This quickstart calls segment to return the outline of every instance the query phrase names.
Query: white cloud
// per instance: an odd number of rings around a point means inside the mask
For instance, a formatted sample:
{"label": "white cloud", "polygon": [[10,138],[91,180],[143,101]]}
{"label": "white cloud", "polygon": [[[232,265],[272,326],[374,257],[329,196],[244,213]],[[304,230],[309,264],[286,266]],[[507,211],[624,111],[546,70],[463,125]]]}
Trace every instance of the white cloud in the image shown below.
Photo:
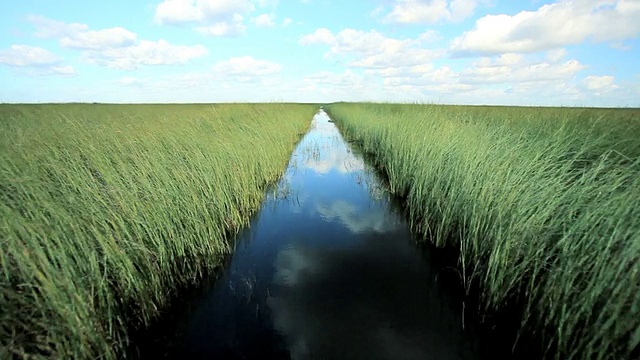
{"label": "white cloud", "polygon": [[257,27],[262,28],[274,27],[275,25],[275,15],[273,14],[261,14],[255,18],[255,23]]}
{"label": "white cloud", "polygon": [[241,14],[254,9],[253,4],[246,0],[166,0],[158,5],[154,16],[155,20],[161,24],[176,24],[192,22],[205,22],[216,23],[230,19],[237,14]]}
{"label": "white cloud", "polygon": [[322,44],[334,45],[336,41],[336,38],[331,31],[325,28],[319,28],[312,34],[306,35],[301,38],[299,42],[301,45]]}
{"label": "white cloud", "polygon": [[[562,49],[557,49],[539,54],[523,54],[511,53],[474,59],[454,59],[443,64],[429,62],[416,64],[409,61],[402,65],[360,68],[354,66],[343,70],[314,72],[300,78],[288,78],[280,64],[248,56],[220,61],[205,72],[155,78],[136,79],[126,78],[118,85],[141,89],[143,94],[156,94],[158,101],[189,98],[205,101],[302,101],[321,102],[344,101],[411,101],[436,103],[527,105],[578,105],[637,104],[637,85],[618,81],[612,77],[588,76],[593,74],[582,74],[587,67]],[[336,35],[321,31],[305,40],[312,42],[321,41],[330,43],[345,54],[356,56],[350,62],[358,60],[356,55],[367,54],[366,46],[354,45],[344,49]],[[341,154],[334,154],[317,160],[301,164],[322,173],[332,169],[344,171],[352,166],[341,168],[348,163]],[[269,93],[260,89],[269,88]],[[192,89],[199,89],[195,95]]]}
{"label": "white cloud", "polygon": [[[383,100],[387,99],[400,100],[403,94],[397,87],[388,93],[381,93],[381,89],[367,79],[352,73],[347,75],[343,73],[334,74],[326,72],[305,77],[303,79],[286,77],[280,70],[276,71],[278,64],[256,71],[256,67],[248,65],[251,61],[246,61],[244,66],[237,66],[238,61],[229,59],[216,64],[206,71],[154,77],[126,77],[109,84],[118,87],[124,91],[135,91],[137,97],[144,96],[142,101],[161,102],[184,102],[265,101],[327,102],[331,101],[368,99]],[[258,62],[265,60],[254,59]]]}
{"label": "white cloud", "polygon": [[204,17],[203,11],[199,9],[193,1],[177,0],[168,0],[159,4],[156,8],[154,16],[155,21],[161,24],[178,24],[190,22],[201,21]]}
{"label": "white cloud", "polygon": [[[312,102],[357,101],[387,101],[462,104],[582,106],[637,106],[639,93],[637,83],[614,80],[615,89],[604,91],[588,90],[586,83],[593,80],[585,80],[580,71],[566,74],[564,79],[539,79],[516,76],[516,81],[497,82],[490,76],[485,84],[476,76],[476,83],[465,82],[483,66],[502,64],[509,61],[490,58],[486,60],[469,63],[465,70],[457,71],[458,66],[415,66],[389,71],[387,78],[377,74],[382,69],[370,69],[312,73],[302,78],[288,77],[283,71],[266,75],[248,75],[252,72],[233,71],[227,74],[228,67],[222,66],[206,71],[166,76],[135,78],[124,78],[111,86],[122,94],[129,93],[135,101],[158,102],[289,101]],[[520,68],[548,62],[552,72],[558,72],[554,67],[562,67],[570,58],[551,64],[545,56],[526,55],[517,63],[510,65],[513,73],[524,74]],[[318,172],[327,171],[319,163]]]}
{"label": "white cloud", "polygon": [[547,60],[551,62],[555,62],[559,61],[567,55],[567,53],[566,49],[562,48],[559,49],[551,50],[547,52]]}
{"label": "white cloud", "polygon": [[236,13],[230,20],[218,22],[211,25],[207,26],[196,27],[196,31],[206,35],[217,36],[237,36],[241,34],[246,30],[247,26],[243,23],[244,17]]}
{"label": "white cloud", "polygon": [[[383,19],[384,22],[399,23],[410,23],[433,24],[440,22],[441,20],[448,21],[457,21],[462,20],[472,15],[476,8],[479,4],[479,0],[396,0],[391,12],[386,15]],[[376,15],[382,12],[383,8],[377,7],[372,14]]]}
{"label": "white cloud", "polygon": [[[415,73],[433,68],[432,61],[444,55],[444,50],[434,49],[429,45],[437,35],[434,31],[428,31],[422,34],[415,39],[397,39],[389,38],[374,30],[366,32],[347,29],[335,34],[327,29],[321,28],[310,34],[302,37],[299,42],[303,45],[324,44],[329,46],[329,50],[325,54],[326,59],[335,57],[346,58],[345,64],[351,68],[341,73],[322,72],[305,78],[308,88],[317,91],[318,95],[326,95],[337,100],[342,100],[339,96],[351,100],[366,99],[396,101],[405,98],[415,99],[421,96],[419,87],[411,84],[414,80],[408,77],[415,77]],[[364,76],[351,70],[364,71]],[[385,77],[396,77],[389,81],[384,80]],[[328,91],[325,84],[332,87]],[[408,80],[408,84],[403,83]]]}
{"label": "white cloud", "polygon": [[378,69],[365,70],[364,75],[352,70],[346,70],[342,72],[336,72],[324,71],[312,74],[304,77],[302,84],[295,83],[291,85],[295,92],[282,90],[283,93],[290,93],[295,95],[306,96],[301,99],[309,99],[315,102],[319,97],[323,102],[344,101],[404,101],[407,99],[416,100],[421,97],[419,87],[411,85],[397,84],[399,85],[388,86],[382,82],[380,77],[374,76],[369,72],[378,71]]}
{"label": "white cloud", "polygon": [[11,66],[23,67],[34,66],[44,66],[53,65],[59,63],[61,59],[49,51],[42,48],[25,45],[13,45],[8,49],[4,50],[0,50],[0,63]]}
{"label": "white cloud", "polygon": [[640,2],[636,0],[562,0],[556,3],[544,5],[535,11],[523,11],[515,15],[488,15],[477,20],[474,29],[463,34],[452,41],[451,50],[458,55],[491,54],[510,52],[526,53],[557,48],[571,44],[576,44],[589,40],[596,42],[608,42],[619,45],[620,41],[637,37],[640,30]]}
{"label": "white cloud", "polygon": [[242,76],[253,76],[251,77],[268,75],[278,73],[282,69],[282,65],[269,61],[256,59],[250,56],[245,56],[241,57],[237,57],[216,63],[213,67],[214,72],[225,75]]}
{"label": "white cloud", "polygon": [[45,72],[45,74],[49,74],[49,73],[58,75],[69,76],[74,76],[78,74],[73,66],[66,65],[62,65],[60,66],[52,66],[49,70]]}
{"label": "white cloud", "polygon": [[504,54],[496,58],[482,58],[470,68],[460,72],[460,81],[467,84],[517,83],[528,82],[559,82],[572,80],[578,71],[582,70],[586,67],[578,61],[573,59],[565,61],[552,62],[544,61],[528,61],[522,55],[510,54]]}
{"label": "white cloud", "polygon": [[610,91],[619,88],[615,83],[615,76],[587,76],[583,81],[584,86],[589,90],[593,91],[597,93]]}
{"label": "white cloud", "polygon": [[84,53],[84,57],[90,62],[100,65],[118,69],[131,70],[143,65],[164,65],[183,64],[193,59],[206,55],[208,52],[207,48],[201,45],[190,46],[176,45],[171,45],[166,40],[152,41],[143,40],[135,45],[131,46],[115,48],[106,48],[93,51],[88,51]]}
{"label": "white cloud", "polygon": [[58,38],[61,46],[69,48],[80,49],[99,49],[107,47],[120,47],[135,44],[137,38],[136,34],[121,27],[117,27],[100,30],[89,30],[88,25],[79,23],[67,23],[50,19],[40,16],[32,16],[27,17],[29,21],[36,26],[35,36],[42,38]]}
{"label": "white cloud", "polygon": [[292,19],[287,17],[283,20],[282,25],[284,27],[288,26],[293,23],[293,20]]}
{"label": "white cloud", "polygon": [[425,44],[431,41],[434,36],[434,31],[429,31],[421,35],[416,39],[404,39],[404,40],[389,38],[374,30],[368,32],[350,29],[345,29],[335,35],[326,28],[320,28],[313,33],[302,37],[299,42],[303,45],[318,44],[325,44],[330,46],[330,50],[324,56],[329,57],[336,55],[351,57],[352,59],[347,65],[359,68],[383,68],[409,66],[428,63],[444,54],[442,50],[425,48]]}
{"label": "white cloud", "polygon": [[258,6],[262,8],[267,7],[276,7],[279,1],[277,0],[257,0],[257,2]]}
{"label": "white cloud", "polygon": [[13,45],[8,49],[0,50],[0,64],[7,65],[13,67],[27,69],[27,74],[36,76],[41,75],[63,75],[67,76],[76,75],[75,67],[63,65],[63,60],[59,57],[45,49],[26,45]]}
{"label": "white cloud", "polygon": [[[224,86],[232,86],[245,84],[254,87],[257,82],[262,85],[266,85],[269,79],[281,71],[281,65],[276,63],[264,60],[256,59],[250,56],[232,58],[215,63],[209,70],[201,72],[193,72],[167,76],[150,78],[124,77],[115,82],[118,85],[139,87],[149,91],[157,90],[170,91],[177,90],[215,88],[219,89]],[[243,91],[246,91],[243,85]]]}
{"label": "white cloud", "polygon": [[100,49],[106,47],[121,47],[131,45],[136,42],[136,34],[135,34],[121,27],[119,27],[96,31],[89,31],[77,33],[74,37],[65,37],[60,39],[61,46],[70,48],[81,49]]}
{"label": "white cloud", "polygon": [[144,82],[141,80],[137,78],[133,77],[130,77],[126,76],[128,77],[123,77],[116,81],[117,84],[120,85],[128,86],[137,85],[142,85]]}
{"label": "white cloud", "polygon": [[[404,69],[404,71],[390,72],[386,74],[386,84],[412,84],[428,86],[432,84],[450,84],[449,88],[453,91],[495,84],[511,85],[521,83],[538,83],[538,87],[543,83],[562,83],[572,81],[580,70],[584,70],[585,66],[575,59],[564,60],[564,56],[556,53],[549,54],[542,58],[509,53],[494,57],[484,57],[468,65],[465,69],[456,72],[446,65],[438,68],[426,66],[416,66]],[[553,61],[548,59],[553,57]],[[441,86],[440,89],[447,88]]]}
{"label": "white cloud", "polygon": [[206,47],[199,45],[188,46],[182,45],[173,45],[162,39],[157,41],[143,40],[138,40],[136,34],[121,27],[117,27],[99,30],[90,30],[86,24],[74,23],[66,23],[45,18],[41,16],[30,16],[28,20],[36,26],[35,36],[46,38],[53,38],[58,39],[60,46],[82,51],[82,58],[91,63],[112,68],[131,70],[143,65],[162,65],[183,64],[193,59],[206,55],[208,51]]}
{"label": "white cloud", "polygon": [[328,71],[324,71],[309,75],[304,78],[304,82],[320,85],[329,85],[335,89],[349,90],[356,91],[361,90],[366,87],[367,83],[365,78],[358,74],[357,74],[350,70],[347,70],[341,73],[335,73]]}
{"label": "white cloud", "polygon": [[384,5],[379,5],[371,11],[369,12],[369,16],[375,18],[379,16],[383,13],[385,9]]}
{"label": "white cloud", "polygon": [[560,99],[564,101],[576,101],[585,96],[583,89],[578,86],[580,72],[587,67],[575,59],[566,59],[566,51],[555,50],[541,55],[506,54],[490,57],[484,57],[472,62],[457,60],[450,64],[455,64],[463,70],[455,70],[450,65],[437,66],[430,64],[379,69],[367,69],[365,73],[382,79],[382,92],[386,93],[393,89],[401,89],[418,100],[420,96],[430,102],[437,102],[472,104],[557,104]]}
{"label": "white cloud", "polygon": [[[154,18],[157,23],[165,25],[198,24],[196,30],[207,35],[218,36],[237,36],[245,31],[246,26],[243,22],[246,14],[255,10],[256,6],[251,1],[245,0],[167,0],[157,5]],[[257,0],[258,7],[274,6],[278,2],[269,0]]]}

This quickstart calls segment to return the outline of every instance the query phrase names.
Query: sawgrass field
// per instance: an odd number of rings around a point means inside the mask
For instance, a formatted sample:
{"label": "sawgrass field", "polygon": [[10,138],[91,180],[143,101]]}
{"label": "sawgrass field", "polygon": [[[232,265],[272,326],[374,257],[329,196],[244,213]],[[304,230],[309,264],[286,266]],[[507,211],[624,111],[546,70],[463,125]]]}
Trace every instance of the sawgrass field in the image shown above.
{"label": "sawgrass field", "polygon": [[[0,105],[0,358],[116,358],[128,345],[127,329],[144,327],[185,287],[218,268],[231,250],[231,240],[261,203],[266,186],[280,177],[297,142],[306,131],[318,106],[301,104],[129,105],[81,104]],[[370,154],[387,179],[392,192],[404,199],[410,223],[421,240],[457,250],[459,279],[470,295],[479,289],[480,313],[489,315],[515,303],[521,305],[521,331],[540,339],[551,355],[557,358],[620,359],[637,355],[640,339],[640,111],[632,109],[537,108],[355,103],[337,103],[324,106],[346,138]]]}
{"label": "sawgrass field", "polygon": [[0,358],[115,358],[127,344],[127,328],[144,325],[175,295],[178,287],[191,283],[216,268],[230,251],[229,240],[259,206],[266,185],[276,180],[285,168],[293,147],[305,132],[317,106],[291,104],[151,105],[59,104],[55,105],[0,105],[0,286]]}
{"label": "sawgrass field", "polygon": [[371,154],[388,179],[392,191],[405,198],[412,226],[427,242],[459,249],[458,272],[467,290],[476,283],[481,291],[482,312],[491,313],[514,301],[523,305],[522,331],[536,334],[555,358],[618,359],[636,357],[640,341],[640,111],[631,109],[540,108],[338,103],[325,107],[346,136]]}

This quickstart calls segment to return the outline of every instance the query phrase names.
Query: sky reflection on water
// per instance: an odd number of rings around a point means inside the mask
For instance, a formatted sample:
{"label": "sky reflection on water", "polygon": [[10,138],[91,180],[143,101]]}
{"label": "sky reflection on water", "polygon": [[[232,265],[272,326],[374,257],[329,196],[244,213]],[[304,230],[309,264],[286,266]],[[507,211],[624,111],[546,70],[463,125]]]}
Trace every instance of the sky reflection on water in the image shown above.
{"label": "sky reflection on water", "polygon": [[388,195],[373,171],[348,145],[324,112],[320,111],[314,118],[311,128],[295,150],[283,178],[269,195],[249,227],[241,232],[228,267],[219,279],[187,302],[167,327],[159,346],[141,346],[142,357],[207,358],[378,359],[474,359],[472,342],[462,330],[460,311],[436,283],[433,266],[429,262],[429,255],[416,247],[400,212],[391,203]]}

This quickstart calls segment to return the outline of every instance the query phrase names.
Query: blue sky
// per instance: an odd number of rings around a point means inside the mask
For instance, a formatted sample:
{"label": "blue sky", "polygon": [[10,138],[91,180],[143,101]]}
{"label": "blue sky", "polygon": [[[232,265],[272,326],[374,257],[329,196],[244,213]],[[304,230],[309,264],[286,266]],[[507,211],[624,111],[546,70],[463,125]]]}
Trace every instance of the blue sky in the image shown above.
{"label": "blue sky", "polygon": [[27,0],[0,3],[0,102],[171,102],[290,101],[299,102],[376,101],[478,104],[640,107],[640,0],[570,0],[548,1],[526,0],[372,0],[342,1],[314,0],[178,0],[89,2],[72,0]]}

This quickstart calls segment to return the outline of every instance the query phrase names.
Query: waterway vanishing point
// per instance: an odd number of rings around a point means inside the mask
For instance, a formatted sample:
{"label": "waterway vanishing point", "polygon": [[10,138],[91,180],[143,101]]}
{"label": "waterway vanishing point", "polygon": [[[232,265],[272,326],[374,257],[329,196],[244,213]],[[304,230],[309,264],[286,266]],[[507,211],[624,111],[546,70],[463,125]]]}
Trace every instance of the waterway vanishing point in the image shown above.
{"label": "waterway vanishing point", "polygon": [[400,205],[396,204],[376,172],[343,138],[326,113],[320,110],[314,117],[309,131],[296,147],[282,179],[268,191],[261,208],[248,226],[240,232],[234,244],[235,249],[224,270],[195,291],[185,294],[161,321],[134,337],[132,352],[138,358],[238,359],[263,358],[280,359],[478,359],[477,338],[463,328],[464,317],[460,302],[453,298],[451,285],[438,280],[443,268],[435,258],[438,254],[415,244]]}

